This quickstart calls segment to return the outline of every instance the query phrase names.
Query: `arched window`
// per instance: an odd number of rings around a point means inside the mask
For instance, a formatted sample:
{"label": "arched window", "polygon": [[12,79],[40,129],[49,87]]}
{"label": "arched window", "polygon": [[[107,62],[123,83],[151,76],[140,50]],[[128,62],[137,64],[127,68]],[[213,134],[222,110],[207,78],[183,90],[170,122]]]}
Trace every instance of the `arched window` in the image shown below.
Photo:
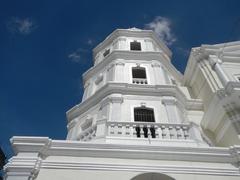
{"label": "arched window", "polygon": [[132,41],[134,42],[130,42],[130,50],[139,51],[141,51],[141,43],[136,41]]}
{"label": "arched window", "polygon": [[[155,122],[154,113],[153,109],[144,107],[136,107],[138,108],[134,108],[134,121],[137,122]],[[143,132],[142,136],[144,136],[144,138],[148,138],[150,134],[151,138],[155,138],[156,137],[155,133],[155,129],[154,126],[151,126],[150,128],[146,126],[140,127],[142,126],[137,126],[135,129],[136,131],[136,135],[139,139],[141,136],[141,132]]]}
{"label": "arched window", "polygon": [[143,67],[133,67],[132,70],[133,83],[136,84],[147,84],[146,69]]}

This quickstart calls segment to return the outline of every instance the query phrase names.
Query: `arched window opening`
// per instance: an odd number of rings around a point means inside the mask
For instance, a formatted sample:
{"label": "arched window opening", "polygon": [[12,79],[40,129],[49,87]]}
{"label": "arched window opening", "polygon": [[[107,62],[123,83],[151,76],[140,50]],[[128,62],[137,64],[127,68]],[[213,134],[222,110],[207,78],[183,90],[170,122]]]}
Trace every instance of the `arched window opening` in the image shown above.
{"label": "arched window opening", "polygon": [[175,179],[167,175],[160,173],[145,173],[138,175],[132,178],[131,180],[175,180]]}
{"label": "arched window opening", "polygon": [[130,42],[130,50],[139,51],[141,51],[141,43],[136,41],[132,41],[134,42]]}
{"label": "arched window opening", "polygon": [[146,71],[144,67],[133,67],[132,70],[133,83],[136,84],[147,84],[147,82]]}
{"label": "arched window opening", "polygon": [[[134,108],[134,121],[137,122],[155,122],[154,113],[153,109],[144,107],[136,107],[138,108]],[[154,138],[156,137],[155,133],[155,129],[154,126],[150,126],[146,124],[146,125],[137,126],[135,129],[136,131],[136,135],[138,138],[145,137],[143,138],[147,138],[149,137]]]}

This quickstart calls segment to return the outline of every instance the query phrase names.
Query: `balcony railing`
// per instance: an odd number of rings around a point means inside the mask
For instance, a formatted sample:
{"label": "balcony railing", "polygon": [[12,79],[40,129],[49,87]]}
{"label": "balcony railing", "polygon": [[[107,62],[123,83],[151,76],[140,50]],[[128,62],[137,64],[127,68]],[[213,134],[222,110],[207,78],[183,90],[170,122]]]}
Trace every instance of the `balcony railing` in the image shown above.
{"label": "balcony railing", "polygon": [[133,81],[132,79],[133,84],[148,84],[147,79],[143,78],[133,78]]}
{"label": "balcony railing", "polygon": [[117,136],[137,138],[146,138],[167,139],[190,139],[189,134],[190,125],[188,124],[175,124],[161,123],[141,122],[107,122],[108,130],[108,136]]}

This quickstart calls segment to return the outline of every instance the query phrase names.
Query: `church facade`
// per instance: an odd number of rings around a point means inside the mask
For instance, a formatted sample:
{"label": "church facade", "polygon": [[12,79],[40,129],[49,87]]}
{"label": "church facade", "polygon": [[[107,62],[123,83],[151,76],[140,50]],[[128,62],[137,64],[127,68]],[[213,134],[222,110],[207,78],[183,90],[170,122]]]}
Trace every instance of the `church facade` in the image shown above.
{"label": "church facade", "polygon": [[9,161],[5,167],[5,180],[28,180],[32,179],[41,180],[75,180],[80,179],[93,180],[97,179],[136,180],[196,180],[205,179],[236,180],[240,178],[240,42],[234,42],[212,45],[204,45],[192,49],[184,75],[177,71],[171,63],[172,53],[152,30],[128,29],[117,29],[93,50],[94,66],[83,74],[84,94],[81,103],[75,106],[67,112],[68,127],[68,134],[66,140],[54,140],[47,137],[36,137],[14,136],[11,141],[15,154]]}

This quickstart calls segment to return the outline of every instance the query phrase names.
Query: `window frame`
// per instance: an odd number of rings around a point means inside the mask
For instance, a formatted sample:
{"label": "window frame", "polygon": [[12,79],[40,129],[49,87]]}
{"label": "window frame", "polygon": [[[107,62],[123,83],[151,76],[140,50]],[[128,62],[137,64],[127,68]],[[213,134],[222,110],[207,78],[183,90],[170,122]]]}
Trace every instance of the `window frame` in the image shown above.
{"label": "window frame", "polygon": [[[140,42],[136,40],[132,41],[130,43],[130,51],[142,51],[142,46],[141,42]],[[132,49],[132,47],[134,47],[133,43],[135,43],[135,49]],[[136,48],[137,46],[138,48]],[[138,46],[139,46],[140,47],[138,47]]]}

